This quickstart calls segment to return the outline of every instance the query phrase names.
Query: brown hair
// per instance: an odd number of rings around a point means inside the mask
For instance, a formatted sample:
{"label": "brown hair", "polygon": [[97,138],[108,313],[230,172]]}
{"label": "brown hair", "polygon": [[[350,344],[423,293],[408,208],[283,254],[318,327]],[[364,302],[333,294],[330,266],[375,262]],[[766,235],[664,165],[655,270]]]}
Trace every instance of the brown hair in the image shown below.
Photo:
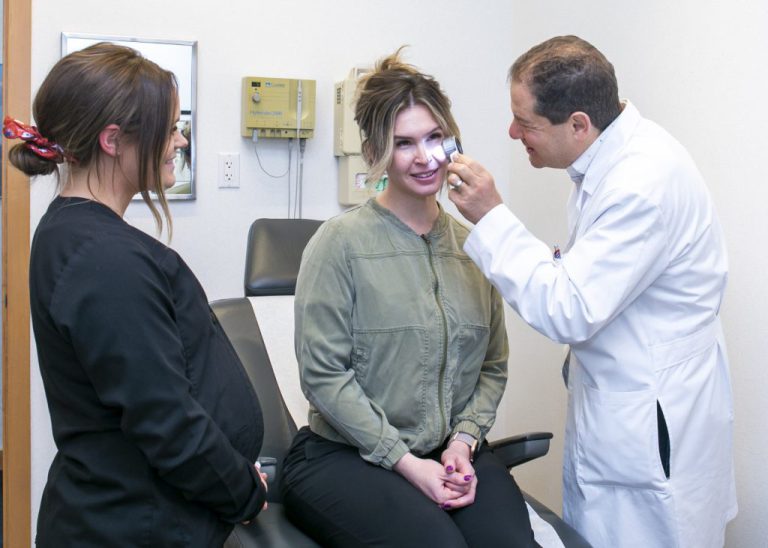
{"label": "brown hair", "polygon": [[586,113],[595,127],[603,131],[620,113],[621,109],[618,93],[618,86],[613,66],[599,50],[581,38],[574,36],[558,36],[550,39],[532,48],[517,59],[509,70],[508,79],[512,82],[518,82],[527,85],[535,101],[534,113],[547,118],[553,125],[565,122],[572,113],[579,111]]}
{"label": "brown hair", "polygon": [[355,107],[355,119],[361,130],[363,154],[370,167],[368,181],[378,181],[391,163],[394,146],[394,129],[396,117],[402,109],[420,104],[428,109],[446,135],[460,137],[460,132],[451,112],[451,103],[434,78],[418,71],[414,66],[404,63],[399,58],[404,45],[394,53],[378,61],[372,71],[363,75],[358,83]]}
{"label": "brown hair", "polygon": [[[156,194],[168,226],[169,236],[172,230],[170,214],[161,179],[161,166],[164,160],[164,154],[174,126],[175,104],[177,96],[177,82],[172,72],[163,69],[133,49],[108,43],[99,43],[70,54],[58,61],[46,77],[34,98],[33,115],[40,133],[49,140],[61,146],[69,159],[79,169],[88,169],[89,175],[92,169],[98,170],[98,161],[102,153],[99,142],[99,133],[110,124],[118,124],[122,136],[137,145],[139,179],[136,183],[143,199],[152,212],[158,231],[162,231],[163,220],[149,195],[149,190]],[[14,146],[9,153],[11,163],[29,176],[59,173],[57,161],[41,158],[22,143]]]}

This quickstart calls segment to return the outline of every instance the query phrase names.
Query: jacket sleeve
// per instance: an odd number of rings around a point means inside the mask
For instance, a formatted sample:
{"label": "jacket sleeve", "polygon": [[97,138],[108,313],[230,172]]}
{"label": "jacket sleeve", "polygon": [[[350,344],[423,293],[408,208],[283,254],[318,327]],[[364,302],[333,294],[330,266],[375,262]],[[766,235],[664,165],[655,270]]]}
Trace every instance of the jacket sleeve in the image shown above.
{"label": "jacket sleeve", "polygon": [[498,206],[485,215],[475,227],[466,242],[465,249],[510,305],[530,325],[546,336],[558,342],[572,344],[587,340],[619,314],[663,272],[669,262],[668,232],[664,218],[657,206],[642,195],[629,193],[621,196],[615,193],[602,196],[595,220],[577,240],[573,246],[559,261],[553,259],[551,248],[533,236],[516,216],[504,205]]}
{"label": "jacket sleeve", "polygon": [[120,429],[135,444],[161,479],[180,491],[186,499],[201,503],[226,522],[235,523],[252,518],[262,507],[266,494],[252,463],[233,448],[227,437],[192,395],[193,389],[185,374],[186,364],[183,347],[174,319],[174,305],[167,279],[159,267],[138,242],[110,239],[102,245],[92,244],[71,261],[59,279],[51,301],[52,316],[59,329],[69,340],[101,404],[119,415]]}
{"label": "jacket sleeve", "polygon": [[400,440],[398,430],[389,423],[383,409],[368,398],[357,381],[351,365],[351,355],[353,344],[352,317],[355,295],[354,284],[344,249],[344,239],[332,224],[326,223],[321,227],[305,249],[297,282],[295,305],[295,345],[303,392],[314,409],[349,443],[358,448],[361,456],[366,461],[391,469],[401,457],[408,452],[408,447]]}
{"label": "jacket sleeve", "polygon": [[459,432],[465,432],[475,436],[481,444],[488,432],[495,422],[496,414],[507,383],[509,347],[504,316],[503,302],[497,290],[493,287],[490,293],[491,305],[491,318],[489,342],[478,380],[474,392],[464,408],[452,420],[452,433]]}

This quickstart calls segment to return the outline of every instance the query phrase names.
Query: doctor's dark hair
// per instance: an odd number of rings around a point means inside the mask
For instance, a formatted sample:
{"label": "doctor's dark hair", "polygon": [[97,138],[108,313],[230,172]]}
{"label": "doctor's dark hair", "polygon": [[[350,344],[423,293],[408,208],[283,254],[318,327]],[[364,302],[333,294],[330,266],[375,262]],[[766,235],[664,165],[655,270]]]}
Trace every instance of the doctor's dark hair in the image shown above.
{"label": "doctor's dark hair", "polygon": [[517,59],[509,70],[508,78],[510,82],[521,83],[527,85],[535,101],[534,113],[546,118],[553,124],[560,124],[566,121],[572,113],[579,111],[586,113],[595,127],[602,131],[620,114],[621,108],[618,93],[618,86],[613,66],[598,49],[577,36],[558,36],[550,39],[532,48]]}
{"label": "doctor's dark hair", "polygon": [[453,136],[460,137],[459,130],[451,112],[451,102],[433,77],[422,73],[415,67],[400,60],[400,53],[406,46],[402,46],[394,53],[378,61],[373,70],[363,75],[358,82],[355,104],[355,118],[361,133],[363,155],[369,166],[368,181],[378,181],[391,163],[394,149],[394,128],[397,115],[404,109],[417,105],[422,105],[430,111],[446,137]]}
{"label": "doctor's dark hair", "polygon": [[[130,48],[108,43],[98,43],[82,50],[69,54],[58,61],[46,77],[33,100],[33,116],[41,136],[63,147],[69,170],[87,170],[89,185],[93,171],[100,177],[99,161],[103,153],[99,140],[100,132],[112,123],[120,127],[119,142],[137,145],[138,174],[137,189],[152,212],[158,231],[162,231],[163,221],[149,194],[149,190],[156,194],[171,233],[171,219],[161,178],[161,168],[175,122],[174,118],[177,98],[177,83],[174,75]],[[42,158],[22,144],[16,144],[10,152],[10,161],[28,176],[55,174],[59,177],[59,186],[63,186],[56,161]]]}

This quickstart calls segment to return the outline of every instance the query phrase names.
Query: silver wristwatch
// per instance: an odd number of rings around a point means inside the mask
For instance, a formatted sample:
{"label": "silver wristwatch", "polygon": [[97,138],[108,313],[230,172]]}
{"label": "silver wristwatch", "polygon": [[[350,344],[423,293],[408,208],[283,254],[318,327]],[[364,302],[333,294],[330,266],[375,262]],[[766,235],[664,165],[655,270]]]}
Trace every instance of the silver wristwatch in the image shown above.
{"label": "silver wristwatch", "polygon": [[470,462],[473,462],[478,446],[478,440],[473,436],[465,432],[455,432],[451,437],[449,443],[455,441],[460,441],[468,445],[470,449]]}

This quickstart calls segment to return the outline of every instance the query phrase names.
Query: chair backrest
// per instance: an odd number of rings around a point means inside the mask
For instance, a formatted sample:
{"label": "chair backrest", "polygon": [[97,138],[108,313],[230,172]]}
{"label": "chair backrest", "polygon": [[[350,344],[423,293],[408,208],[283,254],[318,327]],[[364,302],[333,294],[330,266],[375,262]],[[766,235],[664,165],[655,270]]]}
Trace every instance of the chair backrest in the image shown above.
{"label": "chair backrest", "polygon": [[257,219],[250,227],[247,247],[244,284],[246,296],[275,295],[293,295],[295,291],[296,281],[304,247],[323,221],[306,219]]}
{"label": "chair backrest", "polygon": [[[279,502],[279,480],[282,460],[297,430],[297,422],[306,421],[306,403],[298,385],[298,372],[293,347],[293,296],[303,249],[322,221],[299,219],[258,219],[252,225],[249,233],[245,277],[246,294],[257,296],[219,300],[210,304],[245,368],[259,398],[264,419],[264,438],[260,457],[276,458],[277,469],[271,480],[269,501]],[[280,387],[290,386],[289,393],[284,394]]]}
{"label": "chair backrest", "polygon": [[264,418],[265,433],[262,448],[262,455],[281,459],[298,429],[286,406],[274,373],[259,326],[250,303],[247,298],[234,298],[212,302],[211,306],[240,359],[251,382],[258,396]]}

